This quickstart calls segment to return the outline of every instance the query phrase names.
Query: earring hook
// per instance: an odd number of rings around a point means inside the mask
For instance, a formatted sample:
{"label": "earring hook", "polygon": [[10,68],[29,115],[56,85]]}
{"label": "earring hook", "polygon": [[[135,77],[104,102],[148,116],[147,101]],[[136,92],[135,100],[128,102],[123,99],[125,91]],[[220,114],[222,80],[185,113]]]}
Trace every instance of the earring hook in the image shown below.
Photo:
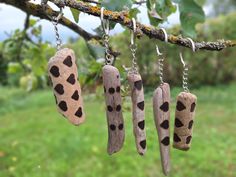
{"label": "earring hook", "polygon": [[161,32],[162,31],[164,35],[164,41],[167,42],[168,42],[168,35],[165,29],[164,28],[160,28]]}
{"label": "earring hook", "polygon": [[156,46],[156,51],[158,56],[161,56],[162,54],[159,49],[157,44]]}
{"label": "earring hook", "polygon": [[196,47],[194,41],[190,38],[186,38],[190,41],[192,48],[193,52],[197,51],[196,50]]}
{"label": "earring hook", "polygon": [[183,79],[182,86],[185,92],[189,92],[188,85],[188,68],[185,62],[184,63],[182,52],[181,54],[181,51],[179,55],[184,68],[183,73]]}
{"label": "earring hook", "polygon": [[136,34],[135,36],[136,30],[136,22],[135,18],[132,18],[133,30],[131,36],[131,45],[135,45],[135,40]]}
{"label": "earring hook", "polygon": [[102,7],[101,8],[101,15],[100,13],[101,25],[103,30],[106,35],[109,35],[109,20],[105,20],[104,17],[104,9],[106,8]]}

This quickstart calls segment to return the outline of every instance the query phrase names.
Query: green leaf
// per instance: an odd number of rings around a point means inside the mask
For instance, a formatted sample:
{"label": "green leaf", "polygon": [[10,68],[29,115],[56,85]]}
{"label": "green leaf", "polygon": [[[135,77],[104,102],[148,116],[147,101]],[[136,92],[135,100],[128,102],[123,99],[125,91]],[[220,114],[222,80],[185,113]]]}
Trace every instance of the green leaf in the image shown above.
{"label": "green leaf", "polygon": [[197,23],[203,23],[205,20],[205,14],[201,6],[200,6],[193,0],[178,0],[179,4],[180,17],[181,25],[183,31],[185,35],[192,37],[196,37],[196,31],[195,27]]}
{"label": "green leaf", "polygon": [[76,10],[78,9],[70,8],[70,10],[73,16],[75,22],[78,23],[79,21],[79,17],[80,11]]}
{"label": "green leaf", "polygon": [[101,6],[105,7],[107,9],[114,11],[120,11],[125,9],[123,8],[131,8],[132,4],[132,1],[130,0],[104,0],[101,2]]}
{"label": "green leaf", "polygon": [[129,17],[131,18],[135,18],[136,17],[139,12],[140,14],[140,10],[138,8],[134,8],[130,10],[129,13]]}
{"label": "green leaf", "polygon": [[170,1],[172,0],[148,0],[147,3],[146,3],[149,10],[148,9],[148,14],[150,22],[152,25],[156,26],[160,23],[162,23],[167,20],[167,17],[176,11],[176,6]]}

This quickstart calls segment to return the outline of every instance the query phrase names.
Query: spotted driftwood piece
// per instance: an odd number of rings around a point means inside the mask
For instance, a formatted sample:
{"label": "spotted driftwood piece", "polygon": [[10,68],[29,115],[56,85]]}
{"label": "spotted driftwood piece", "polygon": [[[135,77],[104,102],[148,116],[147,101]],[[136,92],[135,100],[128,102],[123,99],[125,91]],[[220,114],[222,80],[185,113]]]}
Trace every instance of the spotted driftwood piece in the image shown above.
{"label": "spotted driftwood piece", "polygon": [[140,75],[139,74],[129,73],[128,74],[128,80],[131,90],[132,107],[133,123],[133,130],[135,137],[136,146],[137,150],[140,155],[144,155],[146,151],[147,147],[146,146],[146,139],[145,124],[145,120],[144,101],[144,92],[143,88],[142,79]]}
{"label": "spotted driftwood piece", "polygon": [[175,115],[175,119],[174,138],[174,142],[173,147],[177,149],[183,150],[187,150],[190,148],[191,144],[193,128],[194,118],[196,105],[197,97],[194,95],[190,93],[184,92],[182,92],[178,95],[177,100],[176,111]]}
{"label": "spotted driftwood piece", "polygon": [[77,79],[78,75],[77,67],[74,53],[71,49],[65,48],[60,50],[49,60],[48,67],[49,78],[50,78],[52,83],[54,95],[56,100],[57,108],[58,106],[58,111],[65,117],[73,124],[75,125],[79,125],[84,122],[85,118],[83,106],[83,102],[81,92],[81,88],[79,83]]}
{"label": "spotted driftwood piece", "polygon": [[162,165],[163,173],[167,176],[170,170],[170,131],[169,127],[170,115],[169,104],[170,106],[170,89],[169,84],[165,83],[164,83],[155,90],[153,98],[153,106],[154,118],[157,131],[158,135],[160,151]]}
{"label": "spotted driftwood piece", "polygon": [[125,133],[123,116],[122,111],[122,102],[120,90],[120,75],[118,69],[113,66],[109,65],[105,65],[102,70],[102,74],[103,80],[104,90],[106,105],[106,110],[108,129],[108,144],[107,151],[110,155],[114,153],[119,151],[122,147],[124,142]]}

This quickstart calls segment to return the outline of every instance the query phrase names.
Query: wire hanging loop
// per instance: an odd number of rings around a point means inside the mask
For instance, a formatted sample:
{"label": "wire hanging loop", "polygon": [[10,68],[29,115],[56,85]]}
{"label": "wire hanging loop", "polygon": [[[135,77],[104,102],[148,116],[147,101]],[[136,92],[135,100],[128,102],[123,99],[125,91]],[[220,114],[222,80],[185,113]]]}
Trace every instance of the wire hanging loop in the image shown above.
{"label": "wire hanging loop", "polygon": [[182,80],[183,78],[182,86],[185,92],[189,92],[188,85],[188,67],[186,63],[184,62],[183,58],[182,53],[178,54],[180,55],[180,58],[183,65],[183,76]]}
{"label": "wire hanging loop", "polygon": [[137,61],[136,54],[137,49],[136,40],[136,22],[135,18],[132,18],[133,29],[131,33],[131,41],[130,48],[132,56],[132,66],[130,71],[133,73],[138,73]]}
{"label": "wire hanging loop", "polygon": [[[159,56],[158,63],[158,73],[161,85],[164,84],[163,77],[163,72],[164,68],[163,70],[164,62],[164,57],[161,55],[163,55],[160,51],[158,47],[158,45],[156,45],[156,50],[158,58]],[[165,29],[163,28],[159,29],[163,32],[164,36],[164,41],[167,42],[168,42],[168,35]]]}
{"label": "wire hanging loop", "polygon": [[[58,25],[59,21],[63,16],[63,9],[64,8],[60,7],[60,10],[57,16],[51,16],[47,15],[48,17],[51,21],[54,27],[54,29],[56,37],[56,42],[57,50],[61,50],[60,49],[62,45],[62,41],[60,37],[57,25]],[[42,8],[43,6],[44,11],[46,11],[46,8],[48,0],[42,0],[41,2]],[[62,1],[63,3],[65,2],[63,1]]]}
{"label": "wire hanging loop", "polygon": [[103,34],[102,39],[103,37],[103,41],[105,48],[105,64],[108,65],[112,65],[114,60],[114,56],[111,54],[109,46],[109,20],[105,20],[104,17],[104,7],[101,7],[101,13],[100,17],[101,23]]}
{"label": "wire hanging loop", "polygon": [[158,61],[158,73],[161,85],[164,84],[163,77],[163,69],[164,63],[163,65],[164,61],[164,57],[161,56],[164,55],[160,52],[158,47],[156,44],[156,51],[159,58]]}

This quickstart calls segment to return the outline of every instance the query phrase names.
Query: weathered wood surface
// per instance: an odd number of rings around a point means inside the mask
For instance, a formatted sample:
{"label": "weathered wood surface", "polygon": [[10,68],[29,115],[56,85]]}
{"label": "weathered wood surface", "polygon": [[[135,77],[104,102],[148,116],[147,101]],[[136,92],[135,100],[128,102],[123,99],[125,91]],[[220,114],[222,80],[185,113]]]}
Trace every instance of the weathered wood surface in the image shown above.
{"label": "weathered wood surface", "polygon": [[175,119],[174,138],[174,142],[173,147],[177,149],[184,150],[186,150],[185,151],[189,149],[191,145],[192,136],[194,119],[195,114],[195,110],[196,106],[197,98],[196,96],[190,93],[184,92],[182,92],[178,95],[177,100],[176,111],[175,115]]}
{"label": "weathered wood surface", "polygon": [[170,117],[170,112],[169,108],[170,102],[170,89],[169,84],[165,83],[160,86],[154,91],[153,101],[153,105],[154,119],[158,135],[160,151],[162,165],[163,173],[167,176],[170,171],[170,131],[169,127]]}
{"label": "weathered wood surface", "polygon": [[124,142],[125,136],[125,132],[123,116],[122,111],[122,103],[120,85],[120,75],[118,69],[113,66],[109,65],[105,65],[102,70],[102,74],[103,80],[104,90],[106,105],[106,110],[108,129],[108,144],[107,151],[110,155],[114,153],[119,151],[122,147]]}
{"label": "weathered wood surface", "polygon": [[131,90],[132,107],[133,123],[133,130],[135,137],[136,146],[137,150],[140,155],[144,155],[146,151],[147,148],[146,143],[146,138],[145,123],[145,119],[144,100],[144,92],[143,88],[142,79],[140,75],[138,74],[128,73],[128,77],[127,77]]}
{"label": "weathered wood surface", "polygon": [[77,67],[76,62],[75,55],[72,49],[65,48],[58,51],[57,52],[49,61],[48,65],[48,69],[49,77],[52,83],[54,95],[56,100],[57,108],[58,106],[58,111],[65,117],[73,124],[75,125],[79,125],[85,121],[85,116],[83,107],[83,103],[80,84],[77,79],[78,75]]}

